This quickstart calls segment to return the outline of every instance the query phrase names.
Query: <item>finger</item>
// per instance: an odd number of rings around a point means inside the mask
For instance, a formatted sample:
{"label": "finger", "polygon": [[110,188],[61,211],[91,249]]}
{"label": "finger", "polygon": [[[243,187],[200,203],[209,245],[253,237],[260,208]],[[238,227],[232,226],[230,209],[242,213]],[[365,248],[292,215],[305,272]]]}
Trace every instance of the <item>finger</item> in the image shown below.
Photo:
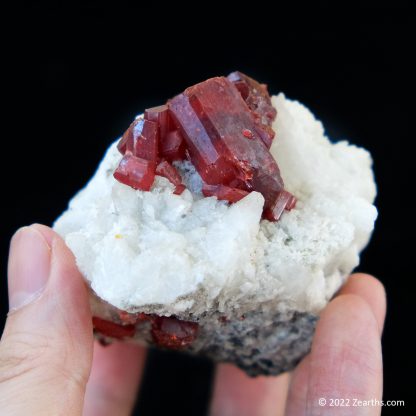
{"label": "finger", "polygon": [[42,224],[35,223],[30,226],[30,228],[32,228],[40,232],[50,247],[52,246],[52,242],[57,235],[51,228]]}
{"label": "finger", "polygon": [[16,233],[11,242],[8,273],[10,310],[0,344],[0,407],[5,414],[20,414],[41,415],[56,414],[81,415],[86,382],[90,371],[93,343],[91,317],[87,293],[82,277],[76,267],[73,256],[59,236],[47,227],[32,226],[22,228]]}
{"label": "finger", "polygon": [[365,300],[369,305],[377,321],[380,333],[382,333],[386,312],[386,293],[383,284],[376,278],[370,275],[362,273],[357,273],[352,275],[341,289],[339,293],[340,295],[345,294],[353,294],[359,296]]}
{"label": "finger", "polygon": [[110,416],[115,415],[119,416],[130,415],[133,408],[144,366],[146,354],[145,348],[131,344],[115,343],[106,347],[101,346],[97,341],[94,346],[94,353],[91,374],[87,386],[84,409],[84,416]]}
{"label": "finger", "polygon": [[[383,286],[378,280],[371,276],[363,274],[354,274],[348,280],[338,295],[351,294],[359,296],[367,302],[371,309],[377,321],[378,327],[382,329],[385,315],[385,292]],[[309,375],[310,355],[308,355],[302,361],[295,370],[293,374],[289,390],[287,415],[300,415],[305,414]]]}
{"label": "finger", "polygon": [[230,364],[218,364],[216,372],[212,403],[211,404],[211,414],[214,416],[252,416],[252,415],[265,416],[271,415],[275,416],[282,415],[284,411],[289,381],[289,374],[285,373],[277,377],[268,377],[262,376],[254,378],[249,377],[241,370]]}
{"label": "finger", "polygon": [[305,415],[306,407],[306,401],[308,393],[309,372],[310,364],[310,354],[306,355],[293,372],[292,375],[288,391],[287,401],[286,408],[286,416],[294,416]]}
{"label": "finger", "polygon": [[[382,359],[379,326],[369,305],[361,296],[346,294],[335,298],[322,313],[318,323],[310,354],[308,386],[305,414],[310,415],[326,414],[330,409],[333,414],[345,414],[343,407],[328,407],[331,399],[340,399],[353,404],[355,400],[381,400],[382,384]],[[380,413],[380,409],[377,405],[369,407],[356,407],[354,414],[376,415]],[[319,401],[320,397],[326,400],[326,406],[322,406]]]}

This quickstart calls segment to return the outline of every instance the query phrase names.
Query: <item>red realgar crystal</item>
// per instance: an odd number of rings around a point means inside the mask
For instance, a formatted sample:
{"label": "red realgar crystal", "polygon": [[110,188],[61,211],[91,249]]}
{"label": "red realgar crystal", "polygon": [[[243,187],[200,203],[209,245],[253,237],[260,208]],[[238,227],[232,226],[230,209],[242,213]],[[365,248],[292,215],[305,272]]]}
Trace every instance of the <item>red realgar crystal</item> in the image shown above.
{"label": "red realgar crystal", "polygon": [[186,147],[184,140],[182,136],[178,130],[174,130],[169,132],[168,132],[161,143],[161,156],[167,159],[168,161],[183,160],[185,159],[185,155]]}
{"label": "red realgar crystal", "polygon": [[158,156],[158,125],[156,122],[139,118],[135,120],[124,134],[118,145],[118,149],[124,156],[114,174],[115,179],[135,189],[139,189],[149,191],[154,181],[156,165]]}
{"label": "red realgar crystal", "polygon": [[149,190],[156,174],[167,177],[175,186],[174,193],[179,194],[185,189],[179,174],[170,162],[185,159],[187,154],[205,183],[203,189],[204,196],[212,196],[232,202],[236,202],[252,191],[259,191],[265,197],[264,218],[274,221],[278,220],[284,210],[292,210],[297,200],[286,191],[276,162],[269,151],[275,134],[271,126],[277,112],[272,105],[266,86],[239,72],[235,72],[226,77],[216,77],[190,87],[164,105],[145,110],[144,119],[135,120],[125,133],[118,146],[120,152],[125,155],[114,175],[117,180],[136,189]]}
{"label": "red realgar crystal", "polygon": [[114,176],[118,181],[135,189],[139,189],[149,191],[154,181],[155,173],[155,163],[135,156],[130,153],[127,153],[122,159],[118,167],[114,173]]}
{"label": "red realgar crystal", "polygon": [[164,105],[156,107],[145,110],[144,119],[156,122],[159,126],[160,154],[161,157],[171,162],[177,160],[183,160],[185,157],[185,144],[182,136],[177,129],[172,120],[169,114],[168,105]]}
{"label": "red realgar crystal", "polygon": [[175,189],[173,193],[179,196],[187,188],[182,183],[182,179],[175,167],[170,164],[167,160],[162,160],[159,164],[156,169],[156,174],[164,177],[168,179],[171,183],[175,185]]}
{"label": "red realgar crystal", "polygon": [[175,186],[175,189],[173,193],[177,195],[181,195],[184,191],[186,188],[187,187],[183,184],[180,184]]}
{"label": "red realgar crystal", "polygon": [[169,115],[167,105],[163,105],[155,107],[148,109],[146,109],[144,115],[144,119],[154,122],[158,125],[159,131],[159,137],[165,137],[170,129],[170,124],[171,124]]}
{"label": "red realgar crystal", "polygon": [[212,185],[204,184],[202,189],[203,195],[207,197],[210,196],[216,196],[220,200],[226,200],[232,203],[234,203],[240,200],[246,196],[249,192],[237,188],[233,188],[223,185]]}
{"label": "red realgar crystal", "polygon": [[119,143],[118,146],[119,151],[123,154],[130,153],[137,157],[150,161],[155,162],[157,161],[158,151],[158,124],[152,121],[140,119],[136,119],[130,126],[128,130],[124,133],[123,137]]}
{"label": "red realgar crystal", "polygon": [[233,82],[237,88],[250,109],[252,110],[255,120],[257,128],[257,132],[267,147],[270,149],[275,133],[271,127],[277,113],[271,102],[271,100],[267,90],[267,85],[258,83],[257,81],[240,72],[236,71],[228,75],[228,79]]}
{"label": "red realgar crystal", "polygon": [[182,179],[180,175],[174,167],[168,161],[164,160],[158,164],[158,165],[156,169],[156,174],[160,176],[162,176],[168,179],[171,183],[175,185],[179,185],[182,183]]}
{"label": "red realgar crystal", "polygon": [[192,162],[205,182],[215,184],[230,181],[234,178],[236,173],[231,162],[214,146],[213,141],[198,115],[195,112],[186,93],[182,94],[174,98],[168,103],[170,111],[176,122],[186,142]]}
{"label": "red realgar crystal", "polygon": [[[276,162],[258,133],[258,126],[252,112],[233,83],[225,77],[213,78],[189,88],[182,94],[172,99],[168,104],[169,108],[179,127],[187,143],[192,161],[205,183],[212,185],[223,185],[248,191],[256,190],[265,197],[265,216],[271,220],[278,220],[288,201],[280,196],[284,189],[284,185]],[[252,133],[252,139],[248,140],[243,132],[248,130]]]}
{"label": "red realgar crystal", "polygon": [[140,325],[141,322],[149,322],[151,326],[150,330],[153,342],[161,347],[173,349],[179,349],[188,346],[196,339],[199,327],[198,323],[181,320],[175,317],[158,316],[154,314],[136,313],[134,314],[119,310],[119,317],[123,324],[119,324],[93,316],[93,324],[95,331],[109,337],[120,339],[134,336],[136,328],[136,324]]}
{"label": "red realgar crystal", "polygon": [[171,317],[156,317],[153,322],[151,331],[154,342],[158,345],[165,348],[178,349],[183,348],[191,344],[196,339],[198,330],[198,324],[193,322],[184,321]]}
{"label": "red realgar crystal", "polygon": [[104,335],[107,336],[119,339],[133,337],[135,333],[135,326],[131,324],[126,325],[122,325],[97,317],[93,317],[92,320],[94,329]]}

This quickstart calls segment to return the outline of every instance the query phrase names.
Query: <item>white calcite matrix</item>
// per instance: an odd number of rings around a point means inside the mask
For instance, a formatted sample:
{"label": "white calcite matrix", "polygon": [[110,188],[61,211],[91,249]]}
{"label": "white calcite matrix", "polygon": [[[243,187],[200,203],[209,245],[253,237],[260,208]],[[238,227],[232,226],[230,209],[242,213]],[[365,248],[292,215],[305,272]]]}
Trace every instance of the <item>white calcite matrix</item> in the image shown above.
{"label": "white calcite matrix", "polygon": [[155,311],[159,313],[198,316],[213,310],[222,313],[243,312],[263,307],[283,312],[290,310],[318,314],[359,261],[359,254],[369,240],[377,214],[373,203],[376,192],[369,153],[345,141],[331,143],[325,135],[322,125],[303,104],[286,99],[282,93],[272,99],[278,113],[274,128],[277,134],[271,150],[279,165],[286,189],[295,195],[298,201],[295,209],[285,213],[277,223],[260,219],[264,200],[261,194],[253,192],[235,204],[200,196],[200,177],[188,161],[178,164],[188,189],[180,196],[173,194],[174,186],[166,179],[158,176],[150,192],[135,190],[116,181],[112,175],[121,158],[115,143],[110,147],[93,178],[71,201],[68,209],[53,225],[73,252],[80,270],[100,298],[120,309],[131,311]]}

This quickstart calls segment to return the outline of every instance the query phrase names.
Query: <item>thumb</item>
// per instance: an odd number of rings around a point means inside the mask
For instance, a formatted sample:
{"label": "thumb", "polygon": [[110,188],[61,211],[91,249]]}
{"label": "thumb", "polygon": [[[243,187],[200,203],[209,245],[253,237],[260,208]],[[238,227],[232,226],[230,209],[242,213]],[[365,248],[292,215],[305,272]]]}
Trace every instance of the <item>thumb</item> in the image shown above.
{"label": "thumb", "polygon": [[48,227],[39,225],[22,228],[13,236],[10,247],[8,273],[10,310],[0,344],[0,408],[5,414],[22,415],[81,415],[86,384],[91,366],[93,342],[91,316],[88,301],[88,294],[81,276],[76,267],[73,256],[60,237]]}

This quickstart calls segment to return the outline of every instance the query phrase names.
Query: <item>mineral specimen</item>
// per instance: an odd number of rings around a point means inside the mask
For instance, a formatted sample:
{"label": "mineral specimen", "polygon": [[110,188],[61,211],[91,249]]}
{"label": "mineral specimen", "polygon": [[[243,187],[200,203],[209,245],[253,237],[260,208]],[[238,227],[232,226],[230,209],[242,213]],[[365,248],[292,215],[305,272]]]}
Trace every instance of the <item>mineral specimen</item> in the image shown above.
{"label": "mineral specimen", "polygon": [[[229,183],[203,183],[188,145],[167,106],[149,110],[135,121],[121,143],[111,145],[94,176],[85,188],[74,197],[65,213],[56,222],[54,227],[74,254],[78,266],[89,289],[95,336],[104,345],[117,340],[173,348],[211,358],[216,362],[231,362],[251,375],[275,375],[293,368],[309,350],[315,325],[320,313],[358,263],[359,253],[368,242],[377,213],[373,203],[376,191],[368,152],[345,141],[333,143],[326,136],[322,125],[305,106],[296,101],[288,100],[282,93],[271,99],[278,115],[272,126],[277,133],[270,151],[277,162],[286,187],[270,207],[272,217],[280,215],[283,206],[291,209],[295,201],[286,191],[292,192],[298,199],[297,207],[276,222],[262,220],[264,197],[258,192],[250,192],[234,171]],[[158,150],[156,162],[144,159],[150,153],[135,153],[144,132],[144,120],[157,124]],[[239,87],[231,80],[245,106],[246,117],[257,126],[263,121],[268,125],[268,117],[256,117],[256,111],[267,105],[247,105],[250,89],[242,80]],[[260,132],[251,124],[236,131],[242,147],[254,142],[268,149],[259,140]],[[182,153],[177,159],[164,152],[165,133]],[[115,180],[112,175],[123,158],[118,174],[128,182],[133,178],[138,191]],[[209,134],[204,145],[218,154],[216,137]],[[158,176],[144,181],[147,165]],[[126,168],[127,161],[138,169],[133,176]],[[227,108],[222,107],[225,121],[232,121]],[[172,194],[185,185],[187,189],[180,195]],[[230,160],[231,164],[240,167],[240,161]],[[178,177],[172,167],[180,173],[181,181],[178,186]],[[254,170],[247,162],[247,174]],[[139,190],[144,184],[150,191]],[[204,130],[207,126],[197,119]]]}

